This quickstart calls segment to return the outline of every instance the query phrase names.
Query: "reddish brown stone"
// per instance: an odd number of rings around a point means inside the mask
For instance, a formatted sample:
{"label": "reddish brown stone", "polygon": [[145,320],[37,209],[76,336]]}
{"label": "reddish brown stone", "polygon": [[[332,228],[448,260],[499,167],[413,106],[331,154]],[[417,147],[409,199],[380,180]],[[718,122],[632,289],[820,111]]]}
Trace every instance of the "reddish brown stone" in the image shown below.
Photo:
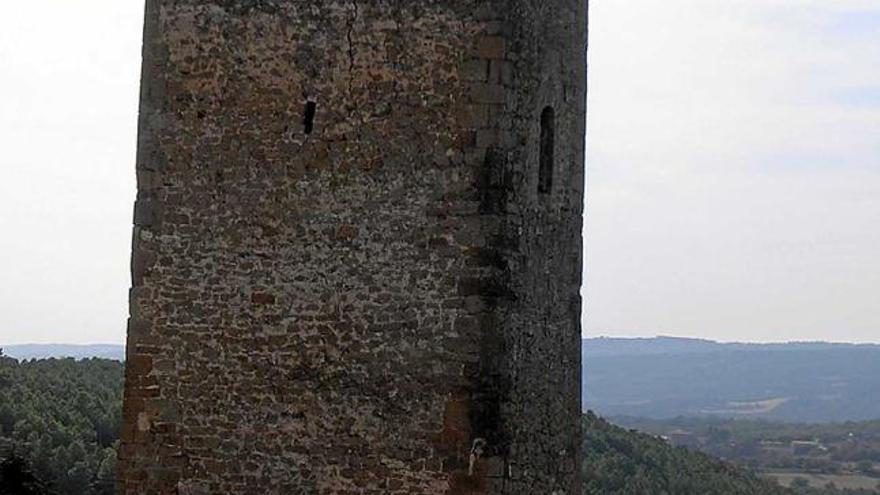
{"label": "reddish brown stone", "polygon": [[501,59],[505,58],[505,51],[506,43],[505,39],[499,36],[485,36],[477,39],[476,42],[475,55],[480,58],[487,59]]}
{"label": "reddish brown stone", "polygon": [[[517,0],[402,2],[204,0],[194,1],[147,0],[140,114],[128,356],[119,475],[120,494],[180,495],[243,494],[424,495],[504,493],[508,495],[577,493],[580,407],[580,282],[585,86],[585,4],[578,0]],[[552,188],[538,187],[543,112],[554,108]],[[491,477],[484,468],[488,458],[494,463]]]}
{"label": "reddish brown stone", "polygon": [[276,300],[274,295],[262,292],[256,292],[251,295],[251,300],[254,304],[263,305],[270,305],[275,304]]}

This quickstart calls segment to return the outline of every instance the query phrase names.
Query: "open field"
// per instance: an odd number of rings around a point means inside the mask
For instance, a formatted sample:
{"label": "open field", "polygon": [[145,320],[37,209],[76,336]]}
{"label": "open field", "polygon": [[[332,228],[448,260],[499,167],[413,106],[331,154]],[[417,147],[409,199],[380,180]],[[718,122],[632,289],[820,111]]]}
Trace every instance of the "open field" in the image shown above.
{"label": "open field", "polygon": [[766,400],[746,402],[742,401],[731,401],[727,403],[725,407],[714,409],[707,409],[700,411],[700,414],[712,415],[741,416],[764,414],[770,413],[786,403],[791,399],[785,398],[776,398]]}
{"label": "open field", "polygon": [[810,484],[810,486],[818,488],[824,487],[830,483],[834,483],[839,488],[877,490],[880,494],[880,478],[869,477],[862,475],[834,475],[816,474],[793,471],[772,471],[761,473],[763,477],[773,479],[785,486],[790,486],[793,481],[798,478],[806,479]]}

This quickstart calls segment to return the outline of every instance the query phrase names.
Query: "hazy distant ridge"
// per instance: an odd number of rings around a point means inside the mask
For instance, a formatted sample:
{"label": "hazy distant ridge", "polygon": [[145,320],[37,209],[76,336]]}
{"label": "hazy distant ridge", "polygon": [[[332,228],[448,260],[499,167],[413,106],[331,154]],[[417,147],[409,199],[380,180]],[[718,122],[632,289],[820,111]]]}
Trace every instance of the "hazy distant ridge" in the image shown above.
{"label": "hazy distant ridge", "polygon": [[595,410],[606,416],[634,416],[654,418],[711,415],[807,422],[880,419],[880,402],[876,399],[880,386],[880,345],[865,345],[804,342],[777,344],[724,344],[706,340],[660,337],[651,339],[596,338],[583,341],[584,407]]}
{"label": "hazy distant ridge", "polygon": [[795,342],[762,344],[758,343],[722,343],[710,340],[661,336],[651,338],[621,338],[603,337],[584,339],[583,344],[583,356],[645,355],[670,354],[683,354],[728,351],[809,351],[839,349],[880,349],[880,345],[874,344],[858,344],[819,342]]}
{"label": "hazy distant ridge", "polygon": [[56,358],[73,358],[77,359],[102,358],[123,361],[125,354],[125,347],[121,345],[107,344],[78,345],[64,344],[23,344],[21,345],[0,345],[4,355],[20,360]]}

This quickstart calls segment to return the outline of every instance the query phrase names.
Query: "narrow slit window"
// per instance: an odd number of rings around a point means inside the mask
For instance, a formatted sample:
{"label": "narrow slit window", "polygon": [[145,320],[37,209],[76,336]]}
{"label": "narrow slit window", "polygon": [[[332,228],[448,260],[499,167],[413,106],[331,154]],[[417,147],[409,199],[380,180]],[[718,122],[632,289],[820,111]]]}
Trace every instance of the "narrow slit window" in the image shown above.
{"label": "narrow slit window", "polygon": [[554,163],[555,125],[555,118],[554,109],[548,106],[542,111],[541,118],[540,152],[538,178],[538,192],[542,194],[549,194],[552,190]]}
{"label": "narrow slit window", "polygon": [[305,134],[310,135],[313,130],[317,104],[313,101],[308,101],[306,104],[303,123],[304,125],[304,130]]}

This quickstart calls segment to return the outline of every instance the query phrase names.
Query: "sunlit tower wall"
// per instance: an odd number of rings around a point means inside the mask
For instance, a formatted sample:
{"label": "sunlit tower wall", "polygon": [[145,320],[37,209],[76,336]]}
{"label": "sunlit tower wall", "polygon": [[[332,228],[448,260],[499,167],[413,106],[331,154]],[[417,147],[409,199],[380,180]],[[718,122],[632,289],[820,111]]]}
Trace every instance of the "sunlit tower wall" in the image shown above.
{"label": "sunlit tower wall", "polygon": [[580,494],[580,331],[587,7],[583,0],[318,0],[147,0],[137,165],[138,193],[135,209],[123,431],[118,486],[123,494]]}

